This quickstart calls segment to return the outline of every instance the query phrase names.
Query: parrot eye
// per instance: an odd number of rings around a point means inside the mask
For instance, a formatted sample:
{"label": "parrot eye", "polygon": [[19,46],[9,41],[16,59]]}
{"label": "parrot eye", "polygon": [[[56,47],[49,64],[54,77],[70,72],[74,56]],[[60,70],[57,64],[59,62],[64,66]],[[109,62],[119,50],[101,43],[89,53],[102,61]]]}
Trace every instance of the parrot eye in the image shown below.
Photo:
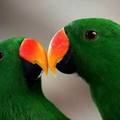
{"label": "parrot eye", "polygon": [[0,52],[0,61],[2,59],[4,55],[2,54],[4,53]]}
{"label": "parrot eye", "polygon": [[98,36],[97,35],[96,31],[91,30],[87,30],[89,31],[86,31],[85,36],[86,39],[89,40],[96,40],[94,39]]}

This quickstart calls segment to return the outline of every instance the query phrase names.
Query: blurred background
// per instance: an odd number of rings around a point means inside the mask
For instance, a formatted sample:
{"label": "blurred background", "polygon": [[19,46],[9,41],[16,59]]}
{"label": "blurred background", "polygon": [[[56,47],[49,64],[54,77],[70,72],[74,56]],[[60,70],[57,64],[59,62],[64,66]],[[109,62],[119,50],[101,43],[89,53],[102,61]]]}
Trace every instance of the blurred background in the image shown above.
{"label": "blurred background", "polygon": [[[118,0],[0,0],[0,37],[1,41],[3,39],[12,37],[16,36],[26,36],[36,38],[42,42],[46,47],[46,51],[49,44],[51,38],[58,29],[62,27],[69,22],[75,19],[89,17],[102,17],[109,18],[115,21],[119,22],[120,20],[120,1]],[[57,72],[56,78],[50,74],[47,77],[43,75],[42,83],[43,85],[43,89],[46,96],[66,115],[73,120],[101,120],[100,116],[97,109],[94,104],[91,98],[88,85],[81,79],[76,74],[68,75],[62,74],[64,73]]]}

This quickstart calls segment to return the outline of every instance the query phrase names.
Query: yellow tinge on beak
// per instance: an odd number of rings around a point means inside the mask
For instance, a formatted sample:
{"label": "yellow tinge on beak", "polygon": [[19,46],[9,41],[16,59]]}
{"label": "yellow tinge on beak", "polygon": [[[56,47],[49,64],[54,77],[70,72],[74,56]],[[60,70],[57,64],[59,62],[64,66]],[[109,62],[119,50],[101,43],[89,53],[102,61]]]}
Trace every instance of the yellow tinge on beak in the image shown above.
{"label": "yellow tinge on beak", "polygon": [[50,68],[53,73],[57,72],[56,71],[56,66],[58,62],[60,62],[67,52],[69,48],[69,41],[67,35],[65,33],[64,28],[63,28],[59,30],[53,37],[50,43],[48,50],[48,63]]}
{"label": "yellow tinge on beak", "polygon": [[48,71],[48,65],[46,52],[44,48],[41,44],[41,43],[34,39],[30,38],[24,38],[24,39],[20,47],[19,52],[20,57],[33,64],[37,64],[42,68],[46,75],[47,75]]}

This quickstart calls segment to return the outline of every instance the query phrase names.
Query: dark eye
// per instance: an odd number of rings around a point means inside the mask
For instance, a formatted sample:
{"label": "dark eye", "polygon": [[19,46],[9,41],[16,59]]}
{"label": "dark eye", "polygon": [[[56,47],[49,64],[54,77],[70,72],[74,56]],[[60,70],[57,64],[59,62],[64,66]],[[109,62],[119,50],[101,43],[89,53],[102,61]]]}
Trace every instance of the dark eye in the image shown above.
{"label": "dark eye", "polygon": [[86,31],[85,36],[86,39],[89,40],[96,40],[94,39],[98,36],[97,35],[96,31],[91,30],[87,30],[89,31]]}
{"label": "dark eye", "polygon": [[4,53],[0,52],[0,61],[2,59],[4,55],[2,54]]}

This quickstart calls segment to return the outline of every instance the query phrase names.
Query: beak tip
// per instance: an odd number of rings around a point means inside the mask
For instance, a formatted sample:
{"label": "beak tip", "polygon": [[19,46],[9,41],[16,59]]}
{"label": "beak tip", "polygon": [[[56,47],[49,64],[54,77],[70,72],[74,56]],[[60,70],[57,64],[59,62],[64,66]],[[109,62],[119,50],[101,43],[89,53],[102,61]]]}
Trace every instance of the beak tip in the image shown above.
{"label": "beak tip", "polygon": [[51,69],[51,71],[54,77],[55,75],[56,77],[56,68],[55,67]]}
{"label": "beak tip", "polygon": [[48,75],[48,66],[42,66],[43,71],[46,76]]}
{"label": "beak tip", "polygon": [[48,75],[48,71],[47,71],[44,72],[46,77]]}

